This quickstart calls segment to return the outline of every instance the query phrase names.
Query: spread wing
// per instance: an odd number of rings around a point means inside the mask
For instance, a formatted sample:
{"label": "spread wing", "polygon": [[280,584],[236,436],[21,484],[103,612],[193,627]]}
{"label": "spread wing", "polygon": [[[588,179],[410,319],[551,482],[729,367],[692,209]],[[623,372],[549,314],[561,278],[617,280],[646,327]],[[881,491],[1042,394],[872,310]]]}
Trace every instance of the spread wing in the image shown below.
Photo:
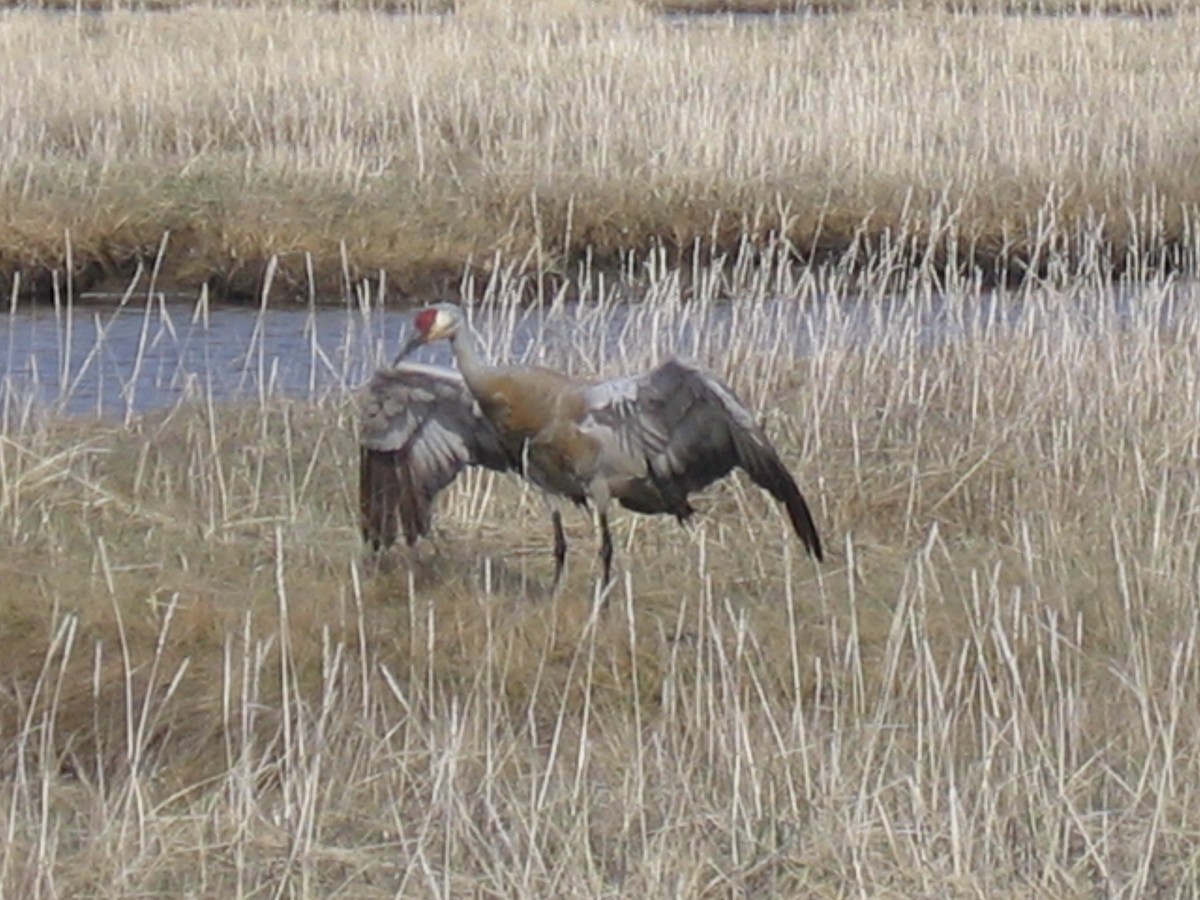
{"label": "spread wing", "polygon": [[794,530],[813,558],[824,559],[820,539],[807,503],[777,453],[749,411],[730,389],[711,373],[673,358],[643,375],[602,382],[586,389],[584,400],[587,411],[582,425],[630,460],[643,463],[644,475],[617,486],[614,496],[628,508],[645,513],[668,512],[684,520],[692,511],[686,496],[727,475],[735,466],[743,469],[753,481],[785,506]]}
{"label": "spread wing", "polygon": [[393,545],[401,529],[409,546],[430,531],[432,501],[467,465],[480,465],[499,471],[515,468],[491,424],[484,418],[460,375],[452,370],[414,364],[405,364],[376,372],[361,396],[360,505],[363,538],[376,549]]}

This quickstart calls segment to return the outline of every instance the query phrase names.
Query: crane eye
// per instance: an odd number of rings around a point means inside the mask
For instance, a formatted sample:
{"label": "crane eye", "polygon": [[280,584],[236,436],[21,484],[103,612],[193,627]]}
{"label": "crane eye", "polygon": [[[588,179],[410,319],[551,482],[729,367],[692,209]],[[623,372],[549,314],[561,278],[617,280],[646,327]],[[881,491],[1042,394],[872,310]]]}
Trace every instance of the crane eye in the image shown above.
{"label": "crane eye", "polygon": [[432,328],[437,318],[437,310],[432,308],[426,308],[417,314],[414,320],[414,326],[419,333],[426,334]]}

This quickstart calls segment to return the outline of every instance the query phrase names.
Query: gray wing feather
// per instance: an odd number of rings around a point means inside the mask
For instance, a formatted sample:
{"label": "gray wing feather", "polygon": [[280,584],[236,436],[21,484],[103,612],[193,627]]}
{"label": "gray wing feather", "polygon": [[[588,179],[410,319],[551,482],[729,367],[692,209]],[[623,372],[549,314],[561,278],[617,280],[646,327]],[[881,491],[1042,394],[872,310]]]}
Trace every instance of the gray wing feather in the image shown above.
{"label": "gray wing feather", "polygon": [[492,425],[484,418],[464,382],[456,371],[411,363],[378,371],[362,392],[360,410],[360,509],[363,538],[376,548],[393,545],[401,529],[410,545],[429,532],[433,499],[469,464],[502,471],[515,468]]}
{"label": "gray wing feather", "polygon": [[749,410],[724,383],[711,373],[673,358],[641,376],[617,379],[592,386],[585,395],[591,426],[609,429],[622,451],[645,461],[646,477],[631,483],[619,499],[626,507],[643,512],[669,512],[684,520],[693,511],[686,496],[727,475],[735,466],[744,469],[753,481],[784,504],[796,534],[816,560],[824,558],[819,536],[807,505],[796,484]]}

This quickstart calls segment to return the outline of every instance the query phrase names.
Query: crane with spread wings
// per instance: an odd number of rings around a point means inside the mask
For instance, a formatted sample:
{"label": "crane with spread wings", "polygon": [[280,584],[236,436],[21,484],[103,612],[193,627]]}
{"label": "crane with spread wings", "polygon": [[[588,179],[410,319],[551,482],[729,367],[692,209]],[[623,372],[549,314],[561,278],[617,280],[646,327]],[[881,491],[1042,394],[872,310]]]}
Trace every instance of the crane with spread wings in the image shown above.
{"label": "crane with spread wings", "polygon": [[[674,358],[645,373],[595,382],[577,379],[547,368],[532,366],[490,366],[480,358],[460,307],[441,302],[418,312],[413,321],[413,332],[392,368],[379,371],[367,386],[362,413],[360,496],[363,536],[376,549],[392,545],[401,530],[410,545],[429,531],[432,500],[469,464],[519,473],[543,490],[595,509],[604,584],[610,580],[613,549],[607,514],[612,501],[643,514],[672,514],[682,523],[694,513],[688,496],[739,468],[783,505],[800,541],[815,560],[823,559],[822,545],[808,505],[787,468],[745,405],[713,373]],[[458,372],[400,361],[417,347],[442,338],[451,342]],[[561,573],[567,548],[559,511],[553,511],[556,583]]]}

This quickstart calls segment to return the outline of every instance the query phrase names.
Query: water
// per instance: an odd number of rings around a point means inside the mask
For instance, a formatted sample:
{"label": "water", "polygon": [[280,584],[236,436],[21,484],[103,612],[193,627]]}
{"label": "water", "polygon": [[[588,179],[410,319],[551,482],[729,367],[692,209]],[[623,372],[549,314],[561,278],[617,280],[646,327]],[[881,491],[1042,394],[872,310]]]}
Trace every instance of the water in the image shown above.
{"label": "water", "polygon": [[[345,311],[314,316],[303,310],[281,309],[260,317],[255,310],[197,306],[162,299],[139,306],[76,305],[70,308],[33,307],[19,310],[0,320],[0,369],[6,409],[16,403],[80,414],[118,415],[170,405],[182,399],[207,396],[223,400],[275,391],[316,393],[347,385],[364,370],[359,358],[372,349],[363,344],[369,329]],[[387,324],[374,324],[374,334]]]}
{"label": "water", "polygon": [[[352,390],[395,354],[409,329],[410,313],[376,304],[330,308],[214,306],[161,296],[119,305],[111,302],[19,308],[0,318],[0,409],[5,423],[21,421],[35,410],[116,418],[204,397],[219,402],[274,394],[314,398]],[[1165,283],[1059,293],[979,291],[953,300],[936,293],[876,297],[868,301],[815,289],[799,300],[770,298],[682,303],[677,297],[640,303],[554,304],[524,308],[511,304],[485,306],[472,314],[483,352],[492,359],[543,363],[583,375],[635,370],[675,353],[721,369],[732,345],[797,358],[829,342],[927,344],[1031,324],[1044,328],[1062,324],[1062,310],[1080,327],[1114,328],[1145,311],[1163,325],[1198,298],[1196,283]],[[443,342],[420,350],[415,359],[450,365],[448,346]]]}
{"label": "water", "polygon": [[[277,394],[298,397],[315,397],[350,390],[365,381],[376,367],[391,359],[408,331],[411,313],[383,308],[279,307],[262,310],[240,306],[212,306],[159,296],[143,304],[83,303],[60,307],[36,306],[17,309],[0,318],[0,403],[12,422],[11,410],[51,409],[75,415],[118,416],[169,406],[184,400],[210,397],[218,402]],[[538,310],[515,315],[484,314],[476,318],[485,345],[499,354],[496,321],[503,319],[507,352],[526,359],[543,339],[552,345],[555,330]],[[443,343],[420,350],[413,358],[450,366],[448,346]],[[547,348],[538,347],[541,358],[548,359]]]}
{"label": "water", "polygon": [[[350,390],[365,381],[376,367],[391,359],[407,334],[411,312],[384,309],[211,307],[160,298],[141,305],[77,304],[70,308],[36,307],[19,309],[0,319],[0,405],[5,409],[47,409],[79,415],[121,416],[205,397],[220,401],[274,394],[309,398]],[[688,307],[613,304],[593,306],[575,304],[548,308],[477,310],[472,318],[484,353],[492,359],[540,363],[592,375],[609,363],[627,369],[673,354],[708,360],[718,357],[737,331],[743,343],[748,339],[743,319],[732,304],[713,305],[701,312]],[[755,332],[765,346],[777,342],[781,334],[791,335],[788,352],[809,353],[816,317],[796,315],[787,304],[777,303],[756,317]],[[412,358],[450,366],[449,345],[441,343],[420,349]]]}

